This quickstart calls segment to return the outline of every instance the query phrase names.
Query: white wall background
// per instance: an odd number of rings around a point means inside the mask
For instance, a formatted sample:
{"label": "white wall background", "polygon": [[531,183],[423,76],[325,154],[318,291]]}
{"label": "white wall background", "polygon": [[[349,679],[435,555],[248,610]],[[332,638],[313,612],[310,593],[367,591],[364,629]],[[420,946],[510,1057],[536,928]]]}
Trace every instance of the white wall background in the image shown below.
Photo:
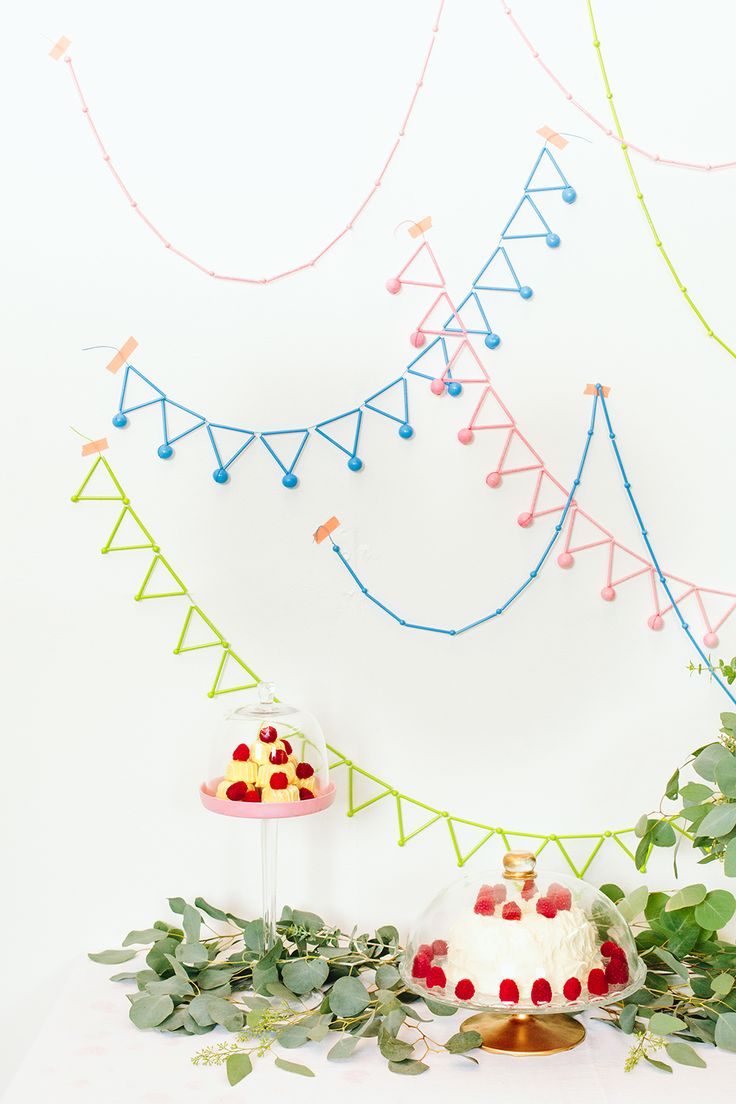
{"label": "white wall background", "polygon": [[[489,435],[463,450],[454,437],[473,398],[435,400],[420,384],[412,388],[415,439],[406,445],[380,420],[367,428],[364,472],[355,477],[328,447],[310,446],[297,492],[285,492],[266,456],[247,455],[227,489],[214,486],[203,438],[182,446],[169,464],[157,460],[154,420],[139,415],[123,434],[110,427],[119,384],[83,346],[139,339],[135,365],[214,420],[266,425],[310,423],[351,406],[404,367],[411,351],[406,340],[427,299],[418,293],[389,297],[382,286],[411,253],[402,219],[433,215],[432,241],[458,298],[489,254],[538,150],[540,124],[579,134],[560,159],[580,198],[571,209],[554,196],[544,206],[564,242],[558,251],[526,246],[522,277],[537,291],[531,304],[502,298],[493,319],[504,345],[487,359],[497,387],[555,473],[568,479],[578,458],[590,408],[581,387],[597,379],[613,386],[612,409],[635,489],[665,567],[712,586],[736,586],[730,487],[736,367],[702,332],[670,281],[643,223],[619,152],[567,105],[523,50],[495,2],[449,0],[425,88],[403,146],[380,193],[352,234],[317,270],[266,289],[216,284],[163,251],[116,193],[87,131],[64,67],[47,59],[48,41],[66,33],[102,135],[145,210],[184,248],[223,271],[274,271],[311,255],[343,225],[386,155],[426,47],[436,0],[253,4],[42,3],[7,15],[2,78],[6,103],[4,358],[3,720],[6,775],[3,817],[6,940],[24,940],[4,970],[15,996],[2,1009],[6,1075],[21,1055],[50,991],[76,953],[109,945],[162,913],[166,894],[202,895],[241,910],[258,910],[256,828],[205,815],[196,799],[213,724],[233,699],[206,699],[213,654],[173,657],[183,604],[131,601],[147,565],[146,554],[100,557],[116,507],[68,502],[88,467],[68,426],[111,439],[110,459],[143,519],[205,609],[258,671],[277,680],[281,695],[315,711],[332,741],[407,792],[471,818],[557,832],[623,827],[655,804],[672,766],[717,730],[720,693],[685,673],[690,652],[673,623],[660,635],[647,631],[645,588],[626,587],[611,606],[599,600],[603,563],[588,555],[569,574],[552,567],[507,618],[457,640],[405,632],[347,587],[333,556],[310,542],[315,526],[334,512],[352,532],[373,590],[417,620],[467,621],[511,591],[544,545],[549,526],[516,527],[529,487],[513,478],[494,494],[483,485],[496,445]],[[687,3],[612,4],[599,3],[600,31],[624,127],[634,141],[676,156],[715,161],[733,157],[733,11],[721,1],[695,15]],[[405,922],[457,870],[441,826],[399,851],[388,802],[348,822],[343,791],[330,814],[284,827],[281,897],[344,922]],[[670,171],[635,162],[660,231],[695,299],[724,338],[734,340],[732,176]],[[583,101],[606,114],[583,5],[521,0],[515,10],[546,57]],[[638,541],[603,437],[596,440],[580,503],[624,540]],[[636,882],[634,869],[610,849],[596,861],[590,877]],[[672,882],[669,859],[660,857],[649,876],[661,886]],[[478,870],[500,857],[490,844],[474,861]],[[723,652],[734,651],[735,622],[723,634]]]}

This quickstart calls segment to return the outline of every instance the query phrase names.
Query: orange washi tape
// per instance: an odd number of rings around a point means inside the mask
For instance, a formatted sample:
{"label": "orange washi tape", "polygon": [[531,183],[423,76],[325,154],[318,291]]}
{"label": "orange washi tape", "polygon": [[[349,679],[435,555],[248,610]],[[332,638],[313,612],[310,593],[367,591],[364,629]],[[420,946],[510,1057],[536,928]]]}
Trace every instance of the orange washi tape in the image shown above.
{"label": "orange washi tape", "polygon": [[[596,395],[598,392],[597,386],[593,384],[587,384],[583,393],[586,395]],[[607,386],[601,385],[601,390],[604,397],[608,398],[611,388]]]}
{"label": "orange washi tape", "polygon": [[561,150],[565,148],[568,143],[568,140],[564,138],[558,133],[545,125],[537,130],[537,134],[541,136],[548,142]]}
{"label": "orange washi tape", "polygon": [[104,438],[96,440],[83,444],[81,452],[82,457],[86,457],[95,453],[99,453],[109,448],[109,444],[107,438]]}
{"label": "orange washi tape", "polygon": [[427,216],[418,222],[414,224],[409,228],[408,233],[412,238],[416,238],[432,227],[432,220],[431,216]]}
{"label": "orange washi tape", "polygon": [[72,41],[66,37],[62,36],[55,44],[49,52],[49,56],[54,60],[59,60],[66,52]]}
{"label": "orange washi tape", "polygon": [[115,374],[127,361],[131,353],[138,347],[138,343],[133,337],[129,337],[120,349],[106,366],[107,371]]}
{"label": "orange washi tape", "polygon": [[340,524],[338,519],[334,516],[333,516],[316,530],[313,536],[315,542],[319,544],[327,538]]}

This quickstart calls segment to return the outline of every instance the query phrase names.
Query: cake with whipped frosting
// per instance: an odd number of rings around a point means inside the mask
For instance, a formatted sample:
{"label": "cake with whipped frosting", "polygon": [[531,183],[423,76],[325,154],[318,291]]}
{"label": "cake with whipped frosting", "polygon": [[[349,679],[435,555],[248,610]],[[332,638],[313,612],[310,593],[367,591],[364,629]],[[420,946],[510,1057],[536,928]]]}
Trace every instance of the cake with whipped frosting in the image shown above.
{"label": "cake with whipped frosting", "polygon": [[463,911],[456,915],[443,937],[418,946],[411,962],[411,976],[414,987],[426,987],[428,994],[483,1006],[559,1006],[591,1003],[628,984],[630,973],[626,952],[612,939],[602,939],[597,926],[574,899],[570,889],[554,881],[543,891],[534,873],[535,857],[528,853],[509,853],[504,859],[504,882],[480,886]]}

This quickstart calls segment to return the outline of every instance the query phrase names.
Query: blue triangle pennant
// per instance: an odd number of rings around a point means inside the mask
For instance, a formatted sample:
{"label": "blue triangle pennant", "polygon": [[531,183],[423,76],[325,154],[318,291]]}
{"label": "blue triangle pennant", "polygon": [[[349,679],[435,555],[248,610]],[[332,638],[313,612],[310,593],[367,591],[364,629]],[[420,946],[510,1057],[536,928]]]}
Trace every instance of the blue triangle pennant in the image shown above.
{"label": "blue triangle pennant", "polygon": [[[350,470],[356,472],[362,470],[363,462],[357,455],[360,433],[362,424],[363,412],[359,407],[345,413],[319,423],[314,427],[317,433],[348,456],[348,466]],[[336,426],[347,421],[350,432],[352,432],[352,422],[354,418],[354,432],[351,448],[348,448],[324,429],[325,426]]]}
{"label": "blue triangle pennant", "polygon": [[[540,152],[531,171],[524,187],[525,192],[531,192],[535,193],[553,191],[562,191],[570,187],[569,183],[549,148],[545,144]],[[551,167],[556,179],[561,182],[553,185],[543,185],[538,183],[534,186],[535,177],[545,177],[545,170]]]}
{"label": "blue triangle pennant", "polygon": [[[117,428],[124,428],[128,422],[127,414],[159,403],[163,404],[166,397],[162,390],[130,364],[126,364],[122,384],[118,409],[112,420],[113,424]],[[144,390],[144,394],[151,396],[139,402],[132,401],[131,405],[127,405],[129,388],[132,383],[139,391],[142,383]]]}
{"label": "blue triangle pennant", "polygon": [[[164,397],[161,402],[162,427],[164,440],[157,450],[160,459],[170,459],[173,455],[173,444],[196,431],[205,425],[206,419],[201,415],[183,405]],[[194,424],[190,425],[173,435],[170,434],[169,414],[166,412],[170,409],[181,412],[194,419]]]}
{"label": "blue triangle pennant", "polygon": [[[285,487],[290,489],[296,487],[298,483],[298,479],[293,470],[298,461],[310,435],[310,431],[306,429],[295,429],[264,432],[259,435],[261,441],[283,472],[282,483]],[[301,438],[289,466],[284,463],[267,439],[275,437],[296,437]]]}
{"label": "blue triangle pennant", "polygon": [[[365,402],[365,408],[396,422],[400,424],[399,435],[406,439],[413,435],[413,430],[409,422],[409,415],[408,392],[406,378],[402,376],[382,388],[370,396]],[[388,399],[390,394],[392,398],[398,397],[401,411],[400,415],[392,413],[383,406],[376,404],[375,400],[380,399],[384,400]]]}
{"label": "blue triangle pennant", "polygon": [[[544,238],[549,248],[556,248],[560,243],[560,238],[551,229],[531,195],[525,192],[508,221],[501,234],[501,240],[515,240],[539,238]],[[517,219],[523,220],[530,211],[536,223],[540,226],[539,230],[522,233],[509,233]]]}
{"label": "blue triangle pennant", "polygon": [[[480,291],[517,292],[525,299],[531,298],[533,293],[531,288],[521,284],[510,257],[504,246],[497,246],[492,254],[473,282],[473,288]],[[504,283],[494,284],[486,281],[494,278],[489,272],[493,265],[497,269],[504,266],[508,277],[514,284]],[[505,278],[499,275],[498,279]]]}
{"label": "blue triangle pennant", "polygon": [[[223,484],[229,481],[228,469],[248,447],[256,437],[255,433],[249,430],[215,423],[207,423],[207,431],[215,456],[218,467],[213,474],[214,481],[219,484]],[[225,436],[233,433],[238,443],[234,451],[227,460],[223,460],[223,440],[230,440],[231,444],[233,440]],[[219,447],[217,437],[221,437]],[[216,438],[215,430],[219,431]]]}

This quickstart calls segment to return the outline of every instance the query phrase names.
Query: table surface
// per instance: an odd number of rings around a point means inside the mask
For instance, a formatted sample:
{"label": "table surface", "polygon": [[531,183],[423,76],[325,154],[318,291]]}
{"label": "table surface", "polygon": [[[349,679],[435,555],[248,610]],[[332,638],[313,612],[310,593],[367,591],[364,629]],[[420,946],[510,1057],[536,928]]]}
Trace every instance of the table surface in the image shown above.
{"label": "table surface", "polygon": [[[512,1104],[628,1104],[691,1101],[698,1090],[724,1100],[736,1074],[736,1056],[701,1047],[708,1070],[676,1067],[672,1076],[645,1066],[627,1074],[622,1069],[629,1041],[614,1030],[586,1015],[587,1040],[572,1052],[543,1058],[522,1059],[479,1053],[479,1067],[454,1056],[430,1056],[431,1070],[419,1077],[396,1077],[375,1054],[375,1043],[366,1040],[349,1062],[326,1062],[327,1044],[310,1043],[296,1051],[282,1051],[283,1057],[309,1065],[317,1075],[312,1080],[279,1071],[268,1057],[256,1062],[253,1073],[234,1089],[228,1085],[224,1069],[194,1068],[189,1059],[199,1049],[228,1037],[222,1029],[194,1038],[139,1031],[128,1021],[127,983],[110,983],[107,976],[115,970],[83,960],[78,963],[3,1097],[5,1104],[37,1104],[41,1100],[53,1100],[55,1104],[198,1104],[232,1104],[255,1093],[279,1099],[292,1092],[301,1101],[350,1100],[350,1104],[375,1103],[377,1093],[401,1094],[402,1101],[448,1101],[454,1093],[462,1103],[502,1101]],[[463,1016],[437,1019],[436,1038],[445,1039],[456,1030]]]}

